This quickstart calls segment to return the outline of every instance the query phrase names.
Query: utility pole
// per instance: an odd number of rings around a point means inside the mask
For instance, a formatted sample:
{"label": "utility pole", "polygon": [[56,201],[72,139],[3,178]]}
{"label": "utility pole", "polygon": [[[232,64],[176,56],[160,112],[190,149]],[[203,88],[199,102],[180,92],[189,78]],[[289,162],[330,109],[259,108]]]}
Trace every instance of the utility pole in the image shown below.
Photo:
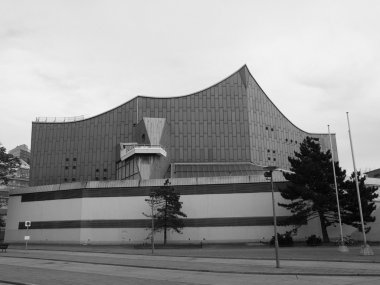
{"label": "utility pole", "polygon": [[357,173],[355,161],[353,146],[351,132],[350,128],[350,124],[348,112],[346,112],[348,125],[348,130],[350,141],[351,151],[353,163],[354,171],[354,175],[357,193],[359,206],[359,210],[361,221],[362,230],[363,236],[363,241],[364,243],[361,249],[361,254],[369,256],[370,255],[374,255],[373,251],[367,243],[367,241],[365,231],[363,215],[361,201],[359,186],[357,177]]}
{"label": "utility pole", "polygon": [[349,251],[348,247],[344,244],[343,232],[342,227],[341,217],[340,210],[340,205],[339,200],[338,189],[337,185],[335,168],[334,153],[331,136],[330,131],[330,127],[328,124],[328,131],[330,142],[330,146],[332,158],[332,164],[334,179],[335,188],[336,194],[337,206],[339,222],[340,230],[341,243],[339,246],[339,251],[342,252],[347,252]]}

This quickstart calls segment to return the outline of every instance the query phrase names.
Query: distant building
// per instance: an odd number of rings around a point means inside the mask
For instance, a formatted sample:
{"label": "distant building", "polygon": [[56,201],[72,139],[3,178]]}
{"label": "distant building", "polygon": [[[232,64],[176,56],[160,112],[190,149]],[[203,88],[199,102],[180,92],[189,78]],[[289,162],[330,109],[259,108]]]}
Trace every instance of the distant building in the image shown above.
{"label": "distant building", "polygon": [[365,173],[365,175],[369,178],[379,178],[380,180],[380,168],[374,170],[372,170]]}
{"label": "distant building", "polygon": [[368,238],[374,240],[379,241],[380,237],[380,185],[380,168],[374,170],[364,173],[366,177],[365,183],[367,187],[368,186],[378,187],[377,193],[379,196],[375,201],[376,209],[373,214],[376,218],[375,222],[371,225],[371,229],[369,233],[367,235]]}
{"label": "distant building", "polygon": [[30,164],[31,153],[27,145],[23,144],[21,145],[20,145],[11,150],[8,151],[8,153],[14,155],[12,156],[18,157],[18,158],[23,160],[28,164]]}
{"label": "distant building", "polygon": [[21,164],[20,166],[12,176],[8,177],[9,179],[8,183],[8,187],[14,188],[19,187],[28,187],[29,185],[30,160],[31,156],[30,150],[28,149],[27,145],[24,144],[19,146],[7,152],[20,159]]}

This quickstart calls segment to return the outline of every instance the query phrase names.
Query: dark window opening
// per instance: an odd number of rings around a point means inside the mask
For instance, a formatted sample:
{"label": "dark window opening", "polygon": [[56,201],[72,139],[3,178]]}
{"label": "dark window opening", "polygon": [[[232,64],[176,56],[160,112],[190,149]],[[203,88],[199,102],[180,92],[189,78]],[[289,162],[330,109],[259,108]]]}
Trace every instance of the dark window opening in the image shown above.
{"label": "dark window opening", "polygon": [[145,139],[145,134],[142,134],[142,140],[144,143]]}
{"label": "dark window opening", "polygon": [[103,177],[103,180],[107,180],[107,177]]}
{"label": "dark window opening", "polygon": [[77,161],[77,160],[76,156],[74,159],[73,157],[73,161]]}
{"label": "dark window opening", "polygon": [[267,130],[268,130],[268,127],[264,128]]}
{"label": "dark window opening", "polygon": [[273,149],[273,153],[276,153],[275,149],[274,151]]}
{"label": "dark window opening", "polygon": [[64,181],[67,182],[69,180],[66,178],[64,178]]}
{"label": "dark window opening", "polygon": [[77,180],[74,178],[72,178],[73,183],[75,181]]}
{"label": "dark window opening", "polygon": [[66,158],[65,161],[69,161],[69,158]]}
{"label": "dark window opening", "polygon": [[76,166],[71,167],[74,169],[76,169]]}
{"label": "dark window opening", "polygon": [[272,129],[271,127],[271,131],[274,131],[273,127]]}
{"label": "dark window opening", "polygon": [[96,172],[99,172],[99,169],[96,169]]}
{"label": "dark window opening", "polygon": [[99,177],[95,177],[95,180],[99,180]]}
{"label": "dark window opening", "polygon": [[65,166],[66,171],[69,167],[67,166]]}
{"label": "dark window opening", "polygon": [[105,169],[103,169],[104,172],[108,172],[107,171],[106,167]]}
{"label": "dark window opening", "polygon": [[268,160],[271,160],[270,156],[269,158],[268,156]]}
{"label": "dark window opening", "polygon": [[291,144],[293,141],[294,140],[291,140]]}
{"label": "dark window opening", "polygon": [[296,144],[299,142],[295,141]]}
{"label": "dark window opening", "polygon": [[286,142],[288,142],[288,139],[286,139]]}
{"label": "dark window opening", "polygon": [[269,154],[270,150],[270,149],[268,149],[267,151]]}

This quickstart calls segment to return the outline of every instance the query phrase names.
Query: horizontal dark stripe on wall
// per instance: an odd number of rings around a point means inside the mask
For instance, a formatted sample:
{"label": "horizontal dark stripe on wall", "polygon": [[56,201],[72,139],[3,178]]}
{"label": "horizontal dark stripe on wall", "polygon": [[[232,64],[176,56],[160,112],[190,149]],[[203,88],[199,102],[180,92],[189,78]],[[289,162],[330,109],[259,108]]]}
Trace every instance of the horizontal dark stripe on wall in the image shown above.
{"label": "horizontal dark stripe on wall", "polygon": [[[55,221],[32,221],[30,229],[57,229],[80,228],[150,228],[151,224],[151,219],[131,219],[129,220],[77,220]],[[273,217],[269,216],[270,217],[240,217],[218,218],[184,219],[185,227],[225,227],[248,226],[268,226],[273,225]],[[18,229],[26,229],[25,222],[19,222]],[[282,217],[277,217],[278,223],[289,217],[281,216]]]}
{"label": "horizontal dark stripe on wall", "polygon": [[[50,200],[85,198],[114,197],[125,197],[146,196],[159,187],[136,187],[132,188],[106,188],[84,189],[53,191],[18,194],[22,196],[21,202],[28,202]],[[270,183],[238,183],[236,184],[222,184],[200,185],[189,185],[173,186],[181,195],[192,195],[215,194],[255,193],[266,192],[271,192]],[[286,182],[279,182],[274,184],[275,191],[286,186]]]}

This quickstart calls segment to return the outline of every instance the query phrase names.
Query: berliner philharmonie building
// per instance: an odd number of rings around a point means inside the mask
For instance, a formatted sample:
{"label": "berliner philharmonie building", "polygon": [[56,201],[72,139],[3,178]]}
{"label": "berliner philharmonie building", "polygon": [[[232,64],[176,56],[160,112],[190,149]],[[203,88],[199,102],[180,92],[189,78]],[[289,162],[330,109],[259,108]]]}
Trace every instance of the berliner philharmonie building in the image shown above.
{"label": "berliner philharmonie building", "polygon": [[[330,148],[329,134],[308,133],[298,128],[274,105],[252,76],[246,65],[239,70],[220,82],[201,91],[185,96],[162,98],[139,96],[111,110],[90,118],[38,118],[32,124],[30,187],[11,191],[9,201],[5,240],[9,242],[22,242],[25,235],[29,235],[32,242],[43,242],[133,244],[144,243],[150,231],[150,220],[142,213],[149,213],[150,209],[146,201],[151,191],[162,186],[167,179],[181,196],[184,211],[187,215],[182,235],[170,231],[168,238],[169,242],[252,242],[270,239],[273,235],[273,223],[271,185],[263,175],[265,166],[276,166],[284,171],[290,169],[288,157],[292,156],[306,136],[318,138],[323,152]],[[287,184],[280,171],[274,171],[275,202],[281,202],[282,198],[277,190]],[[320,230],[317,223],[303,226],[298,233],[299,238],[314,234],[320,235]],[[290,215],[285,209],[276,206],[278,221]],[[337,153],[335,135],[332,135],[334,152]],[[25,221],[30,221],[32,225],[26,230]],[[283,233],[288,229],[280,227],[278,232]],[[162,238],[158,233],[156,239]]]}

